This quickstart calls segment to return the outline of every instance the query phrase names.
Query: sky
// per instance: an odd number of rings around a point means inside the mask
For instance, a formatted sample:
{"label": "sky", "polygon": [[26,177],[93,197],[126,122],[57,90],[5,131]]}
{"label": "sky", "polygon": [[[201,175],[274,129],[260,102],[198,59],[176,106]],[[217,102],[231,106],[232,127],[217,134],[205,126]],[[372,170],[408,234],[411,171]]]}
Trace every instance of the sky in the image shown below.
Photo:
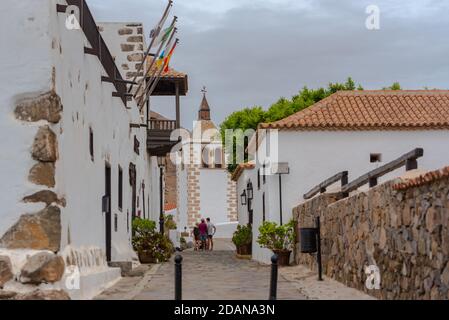
{"label": "sky", "polygon": [[[218,126],[231,112],[247,107],[260,106],[267,108],[281,97],[289,98],[298,93],[303,86],[314,88],[326,85],[330,82],[344,82],[349,75],[366,89],[380,89],[397,81],[406,89],[438,88],[449,90],[449,1],[444,0],[202,0],[174,0],[172,15],[178,16],[178,23],[180,43],[172,61],[172,67],[189,75],[189,94],[181,99],[182,125],[189,129],[197,116],[202,96],[201,89],[206,85],[208,100],[212,110],[212,117]],[[167,0],[86,0],[98,22],[112,21],[143,22],[148,34],[160,18],[166,5]],[[152,98],[152,109],[173,118],[175,111],[174,97]],[[366,24],[369,14],[365,11],[370,4],[379,7],[379,30],[368,30]]]}

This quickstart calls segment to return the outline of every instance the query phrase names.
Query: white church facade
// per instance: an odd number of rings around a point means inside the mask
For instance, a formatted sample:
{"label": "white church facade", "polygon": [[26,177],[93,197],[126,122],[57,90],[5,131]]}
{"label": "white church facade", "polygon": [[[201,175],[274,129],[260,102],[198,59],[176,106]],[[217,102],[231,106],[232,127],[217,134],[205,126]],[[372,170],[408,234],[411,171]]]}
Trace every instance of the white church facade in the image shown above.
{"label": "white church facade", "polygon": [[177,207],[178,227],[180,232],[190,231],[203,218],[210,218],[217,228],[216,238],[231,238],[236,228],[238,219],[237,214],[237,206],[236,185],[226,167],[224,151],[219,131],[211,119],[211,110],[206,97],[206,92],[203,92],[203,97],[198,115],[198,119],[195,123],[189,139],[182,144],[181,158],[183,161],[177,165],[178,209]]}

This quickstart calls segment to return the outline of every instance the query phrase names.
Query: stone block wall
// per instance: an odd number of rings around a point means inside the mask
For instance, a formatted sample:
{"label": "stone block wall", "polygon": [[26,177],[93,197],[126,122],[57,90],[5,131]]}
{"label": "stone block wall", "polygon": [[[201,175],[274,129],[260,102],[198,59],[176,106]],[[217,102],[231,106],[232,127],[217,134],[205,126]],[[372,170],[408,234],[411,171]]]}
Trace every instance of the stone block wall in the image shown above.
{"label": "stone block wall", "polygon": [[[380,299],[449,299],[449,168],[428,174],[412,181],[392,181],[342,200],[339,195],[324,194],[293,209],[293,215],[298,223],[298,227],[314,227],[314,217],[320,216],[322,225],[321,234],[322,238],[323,270],[324,274],[346,285],[360,290]],[[367,278],[365,267],[375,264],[380,270],[381,282],[379,290],[368,290],[365,285]],[[315,258],[307,254],[301,254],[298,243],[295,254],[296,262],[317,270]]]}

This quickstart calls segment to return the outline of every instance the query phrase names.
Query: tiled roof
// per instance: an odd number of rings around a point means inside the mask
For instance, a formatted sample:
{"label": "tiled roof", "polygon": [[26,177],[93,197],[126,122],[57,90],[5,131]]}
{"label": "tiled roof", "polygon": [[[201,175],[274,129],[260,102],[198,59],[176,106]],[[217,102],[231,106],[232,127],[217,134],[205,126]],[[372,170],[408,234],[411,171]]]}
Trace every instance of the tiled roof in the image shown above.
{"label": "tiled roof", "polygon": [[238,180],[245,169],[246,170],[250,170],[255,169],[255,165],[254,162],[247,162],[249,163],[244,163],[239,165],[234,171],[231,178],[232,178],[233,181],[238,181]]}
{"label": "tiled roof", "polygon": [[[169,67],[169,71],[167,72],[162,72],[162,73],[160,77],[162,78],[179,79],[183,79],[187,77],[188,76],[184,73],[174,70],[175,69]],[[149,75],[153,75],[156,71],[157,66],[154,64],[151,71],[148,72]],[[147,60],[147,68],[150,66],[153,59],[153,57],[148,57]]]}
{"label": "tiled roof", "polygon": [[440,170],[429,172],[425,174],[415,178],[405,180],[405,181],[397,183],[398,184],[393,185],[393,189],[399,191],[401,191],[406,190],[410,188],[422,186],[442,179],[449,178],[449,167],[446,167]]}
{"label": "tiled roof", "polygon": [[177,205],[175,204],[165,204],[164,209],[164,211],[171,211],[177,209]]}
{"label": "tiled roof", "polygon": [[381,90],[377,91],[340,91],[306,109],[279,121],[267,124],[261,124],[260,129],[305,130],[400,130],[449,129],[449,91],[445,90],[388,91]]}

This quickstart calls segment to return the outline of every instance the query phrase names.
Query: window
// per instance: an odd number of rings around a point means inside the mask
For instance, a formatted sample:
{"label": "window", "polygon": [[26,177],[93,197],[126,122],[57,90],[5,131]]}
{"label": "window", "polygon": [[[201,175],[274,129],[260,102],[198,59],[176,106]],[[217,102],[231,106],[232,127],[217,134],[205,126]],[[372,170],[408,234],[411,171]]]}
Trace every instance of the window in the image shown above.
{"label": "window", "polygon": [[119,165],[118,170],[119,168],[118,179],[118,207],[121,212],[123,209],[123,171],[121,167]]}
{"label": "window", "polygon": [[93,160],[94,162],[94,136],[92,128],[89,128],[89,149],[92,162]]}
{"label": "window", "polygon": [[217,147],[215,150],[214,160],[215,164],[215,168],[223,168],[222,149],[223,148]]}
{"label": "window", "polygon": [[140,155],[140,143],[138,139],[137,140],[137,136],[134,136],[134,152],[138,155]]}
{"label": "window", "polygon": [[382,162],[382,154],[378,153],[374,153],[370,154],[370,162],[373,163],[377,163]]}
{"label": "window", "polygon": [[263,222],[267,221],[266,220],[266,208],[265,193],[263,193],[262,199],[263,203],[262,204],[263,218]]}
{"label": "window", "polygon": [[265,175],[266,171],[265,173],[266,169],[266,164],[263,164],[263,173],[262,171],[263,179],[263,183],[265,186],[266,182],[266,173]]}

